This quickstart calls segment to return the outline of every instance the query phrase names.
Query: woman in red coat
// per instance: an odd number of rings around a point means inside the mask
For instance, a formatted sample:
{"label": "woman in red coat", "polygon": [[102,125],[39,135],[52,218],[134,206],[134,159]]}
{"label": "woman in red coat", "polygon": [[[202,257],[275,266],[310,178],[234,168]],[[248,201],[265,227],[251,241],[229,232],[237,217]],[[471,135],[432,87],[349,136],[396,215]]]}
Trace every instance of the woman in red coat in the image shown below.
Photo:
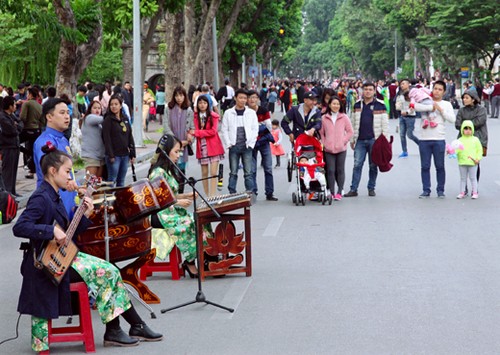
{"label": "woman in red coat", "polygon": [[[202,174],[203,179],[209,176],[216,176],[218,171],[219,161],[224,159],[224,148],[218,132],[218,126],[220,117],[217,113],[210,111],[209,99],[204,95],[198,96],[197,109],[194,115],[194,123],[195,129],[190,133],[195,136],[197,141],[196,152],[196,156],[201,166]],[[204,189],[206,196],[214,196],[216,192],[217,180],[218,179],[214,178],[209,180],[203,180]]]}

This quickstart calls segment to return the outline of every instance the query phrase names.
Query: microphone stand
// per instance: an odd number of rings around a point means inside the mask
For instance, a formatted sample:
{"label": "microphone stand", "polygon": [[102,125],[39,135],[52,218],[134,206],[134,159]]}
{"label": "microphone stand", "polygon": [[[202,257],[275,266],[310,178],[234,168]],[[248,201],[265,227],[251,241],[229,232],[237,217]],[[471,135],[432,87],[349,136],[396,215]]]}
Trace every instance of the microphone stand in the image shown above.
{"label": "microphone stand", "polygon": [[206,198],[199,193],[195,186],[195,185],[199,180],[192,178],[187,178],[180,168],[174,163],[163,149],[159,148],[157,150],[161,154],[172,164],[184,181],[184,184],[188,184],[192,189],[193,202],[194,214],[193,212],[195,226],[197,262],[198,274],[197,280],[198,282],[198,289],[195,300],[184,303],[170,308],[162,309],[161,314],[196,303],[203,303],[220,308],[232,313],[235,309],[226,307],[216,303],[207,300],[203,292],[200,274],[200,267],[205,267],[199,263],[201,258],[202,248],[199,244],[198,216],[197,212],[196,193],[206,204],[212,211],[214,215],[220,218],[220,215],[206,199]]}

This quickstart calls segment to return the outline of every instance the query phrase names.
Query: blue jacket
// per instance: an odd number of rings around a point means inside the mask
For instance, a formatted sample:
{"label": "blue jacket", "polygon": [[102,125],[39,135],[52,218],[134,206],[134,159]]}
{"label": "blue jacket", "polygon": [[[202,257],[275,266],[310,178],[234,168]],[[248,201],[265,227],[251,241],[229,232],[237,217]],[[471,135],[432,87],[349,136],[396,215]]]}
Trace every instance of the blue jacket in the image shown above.
{"label": "blue jacket", "polygon": [[[69,224],[65,207],[59,195],[49,183],[44,180],[30,198],[24,211],[13,228],[13,232],[16,237],[29,238],[29,248],[25,248],[21,268],[23,280],[18,306],[18,311],[22,314],[29,314],[40,318],[53,319],[63,315],[71,315],[71,305],[69,285],[69,272],[66,273],[60,284],[56,286],[45,273],[45,271],[35,268],[33,250],[38,256],[44,245],[44,242],[53,239],[54,221],[66,230]],[[87,228],[92,223],[84,216],[77,229],[76,234]]]}
{"label": "blue jacket", "polygon": [[[41,159],[44,154],[42,151],[42,147],[49,141],[59,150],[60,150],[71,155],[71,151],[69,143],[63,133],[49,127],[47,127],[45,131],[39,136],[35,142],[33,150],[34,150],[34,160],[36,169],[37,181],[37,186],[40,186],[44,179],[40,164]],[[77,195],[76,191],[71,192],[64,190],[59,191],[62,200],[66,208],[67,214],[71,219],[74,212],[73,210],[76,204],[75,199]],[[73,171],[71,174],[74,179]]]}

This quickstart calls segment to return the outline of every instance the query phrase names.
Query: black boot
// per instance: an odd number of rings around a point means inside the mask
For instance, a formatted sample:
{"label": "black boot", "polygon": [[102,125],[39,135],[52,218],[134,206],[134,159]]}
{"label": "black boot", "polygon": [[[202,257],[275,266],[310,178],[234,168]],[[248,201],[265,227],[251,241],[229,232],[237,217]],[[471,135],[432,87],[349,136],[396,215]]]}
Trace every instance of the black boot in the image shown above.
{"label": "black boot", "polygon": [[160,341],[163,339],[163,335],[155,332],[151,329],[145,324],[133,324],[135,325],[131,325],[129,332],[130,337],[134,338],[138,340],[150,342],[156,341]]}
{"label": "black boot", "polygon": [[104,337],[104,347],[113,346],[130,347],[139,345],[139,340],[133,338],[129,336],[120,328],[114,329],[116,328],[107,328]]}

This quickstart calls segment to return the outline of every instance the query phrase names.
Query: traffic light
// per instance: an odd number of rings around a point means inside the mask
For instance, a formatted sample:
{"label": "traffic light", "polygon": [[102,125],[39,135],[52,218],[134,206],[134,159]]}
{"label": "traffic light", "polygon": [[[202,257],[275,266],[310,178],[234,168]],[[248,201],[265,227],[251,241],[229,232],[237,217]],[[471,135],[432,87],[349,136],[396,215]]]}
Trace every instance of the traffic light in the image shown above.
{"label": "traffic light", "polygon": [[278,32],[279,37],[284,37],[285,33],[285,30],[283,26],[281,26]]}

